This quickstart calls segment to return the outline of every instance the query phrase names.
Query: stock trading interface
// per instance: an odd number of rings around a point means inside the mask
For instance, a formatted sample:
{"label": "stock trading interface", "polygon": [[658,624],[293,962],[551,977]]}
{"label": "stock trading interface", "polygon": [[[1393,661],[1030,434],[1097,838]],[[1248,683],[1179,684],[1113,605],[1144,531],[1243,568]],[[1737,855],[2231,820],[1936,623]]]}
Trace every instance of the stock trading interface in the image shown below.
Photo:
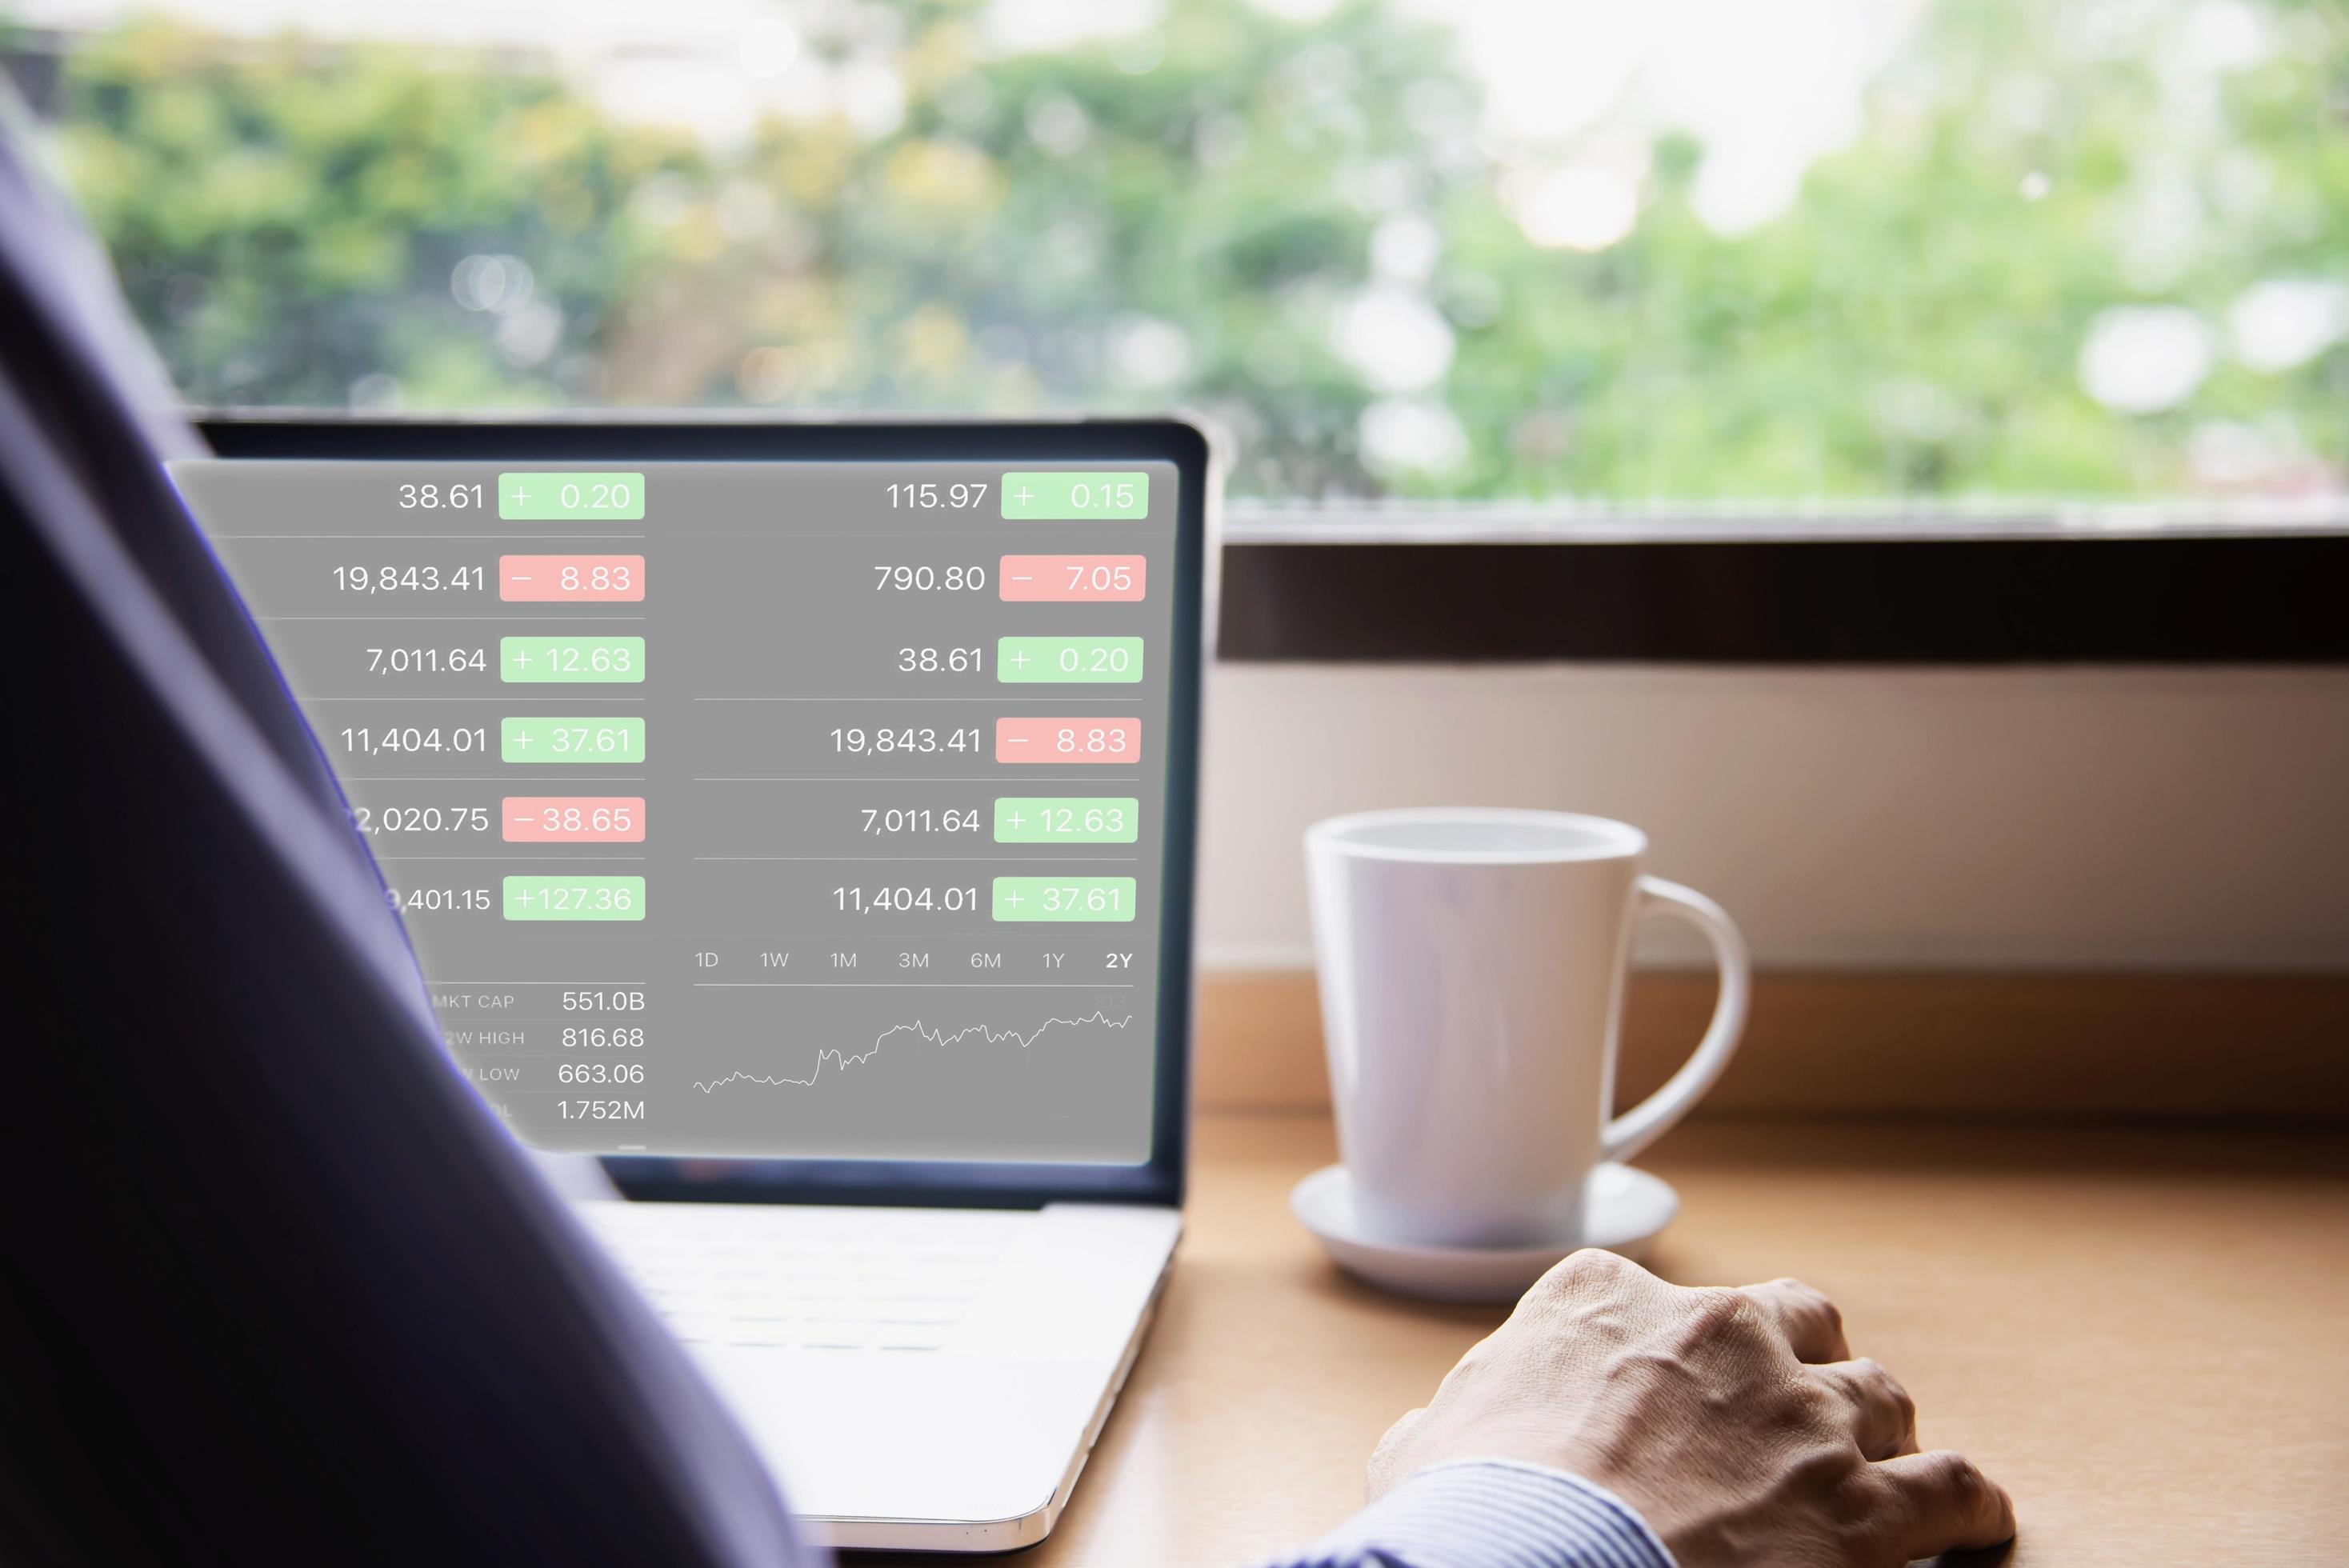
{"label": "stock trading interface", "polygon": [[416,948],[453,1059],[525,1139],[547,1150],[711,1156],[1135,1162],[1149,1157],[1167,758],[1176,469],[1158,461],[1110,469],[967,463],[642,463],[595,469],[522,463],[205,460],[178,464],[173,474],[259,624],[329,758]]}

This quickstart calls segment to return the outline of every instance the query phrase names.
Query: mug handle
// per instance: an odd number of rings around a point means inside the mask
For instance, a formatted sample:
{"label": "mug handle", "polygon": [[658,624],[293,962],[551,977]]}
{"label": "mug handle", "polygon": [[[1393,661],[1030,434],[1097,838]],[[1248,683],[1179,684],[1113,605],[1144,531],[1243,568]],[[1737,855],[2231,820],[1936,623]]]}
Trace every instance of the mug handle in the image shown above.
{"label": "mug handle", "polygon": [[1639,1105],[1605,1124],[1601,1137],[1602,1157],[1609,1161],[1628,1161],[1675,1124],[1718,1079],[1737,1048],[1749,1011],[1750,971],[1747,949],[1739,929],[1723,908],[1708,897],[1684,886],[1645,875],[1639,878],[1640,914],[1660,910],[1678,914],[1695,924],[1710,944],[1721,975],[1712,1020],[1692,1056],[1664,1085]]}

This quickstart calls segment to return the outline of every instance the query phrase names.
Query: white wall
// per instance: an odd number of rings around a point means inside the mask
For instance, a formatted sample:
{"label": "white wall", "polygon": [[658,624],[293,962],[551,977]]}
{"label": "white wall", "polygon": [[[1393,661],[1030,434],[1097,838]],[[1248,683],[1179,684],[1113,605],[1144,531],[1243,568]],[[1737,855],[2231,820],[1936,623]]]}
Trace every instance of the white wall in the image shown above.
{"label": "white wall", "polygon": [[[1299,835],[1309,820],[1343,810],[1415,804],[1494,804],[1581,810],[1631,820],[1651,833],[1652,871],[1710,892],[1737,915],[1764,964],[1859,967],[2199,967],[2349,970],[2349,671],[2317,669],[1767,670],[1583,666],[1429,667],[1223,665],[1208,686],[1200,931],[1205,963],[1226,967],[1310,963]],[[1641,945],[1649,962],[1696,963],[1694,942],[1660,921]]]}

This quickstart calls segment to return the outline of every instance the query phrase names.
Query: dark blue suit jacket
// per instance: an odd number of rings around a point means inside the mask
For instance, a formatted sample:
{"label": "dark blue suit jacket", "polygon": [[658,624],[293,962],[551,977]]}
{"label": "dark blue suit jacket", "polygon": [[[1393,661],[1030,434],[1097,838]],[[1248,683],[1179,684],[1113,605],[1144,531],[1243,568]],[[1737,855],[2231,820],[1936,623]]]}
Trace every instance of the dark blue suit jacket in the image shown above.
{"label": "dark blue suit jacket", "polygon": [[163,1560],[785,1563],[808,1560],[771,1479],[700,1377],[574,1223],[445,1056],[413,957],[320,753],[242,606],[167,481],[162,460],[196,447],[116,293],[103,257],[0,125],[0,508],[6,857],[5,1126],[9,1169],[0,1337],[0,1558],[16,1564]]}

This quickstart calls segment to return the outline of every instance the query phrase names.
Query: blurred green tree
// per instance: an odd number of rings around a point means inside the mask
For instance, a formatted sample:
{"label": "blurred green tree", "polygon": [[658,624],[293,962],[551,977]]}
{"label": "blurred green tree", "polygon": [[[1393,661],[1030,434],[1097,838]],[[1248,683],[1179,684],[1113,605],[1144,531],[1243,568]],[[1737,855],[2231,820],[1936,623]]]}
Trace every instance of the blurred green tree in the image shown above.
{"label": "blurred green tree", "polygon": [[[326,48],[289,37],[257,48],[227,44],[171,24],[144,23],[93,39],[67,60],[57,147],[71,187],[109,249],[132,304],[191,403],[334,406],[402,394],[411,405],[451,407],[545,403],[596,395],[595,347],[656,258],[629,207],[631,194],[663,178],[706,181],[709,164],[687,139],[614,128],[552,77],[385,47]],[[470,256],[496,260],[460,282],[458,268]]]}
{"label": "blurred green tree", "polygon": [[976,0],[915,0],[897,7],[889,57],[904,101],[885,129],[840,112],[769,120],[725,148],[615,117],[544,60],[287,39],[254,46],[152,22],[86,39],[65,58],[53,134],[63,169],[114,254],[134,304],[192,402],[432,407],[585,402],[981,409],[1201,406],[1235,431],[1241,493],[1745,499],[2340,492],[2349,471],[2349,15],[2330,0],[2242,0],[2250,42],[2212,67],[2207,5],[2156,6],[2120,46],[2095,0],[1940,0],[1871,91],[1860,135],[1812,167],[1788,206],[1744,233],[1709,229],[1694,195],[1707,150],[1671,127],[1652,128],[1630,232],[1589,253],[1536,244],[1506,198],[1520,175],[1479,136],[1480,92],[1440,27],[1371,0],[1291,23],[1239,0],[1186,0],[1148,31],[1042,55],[988,51]]}

